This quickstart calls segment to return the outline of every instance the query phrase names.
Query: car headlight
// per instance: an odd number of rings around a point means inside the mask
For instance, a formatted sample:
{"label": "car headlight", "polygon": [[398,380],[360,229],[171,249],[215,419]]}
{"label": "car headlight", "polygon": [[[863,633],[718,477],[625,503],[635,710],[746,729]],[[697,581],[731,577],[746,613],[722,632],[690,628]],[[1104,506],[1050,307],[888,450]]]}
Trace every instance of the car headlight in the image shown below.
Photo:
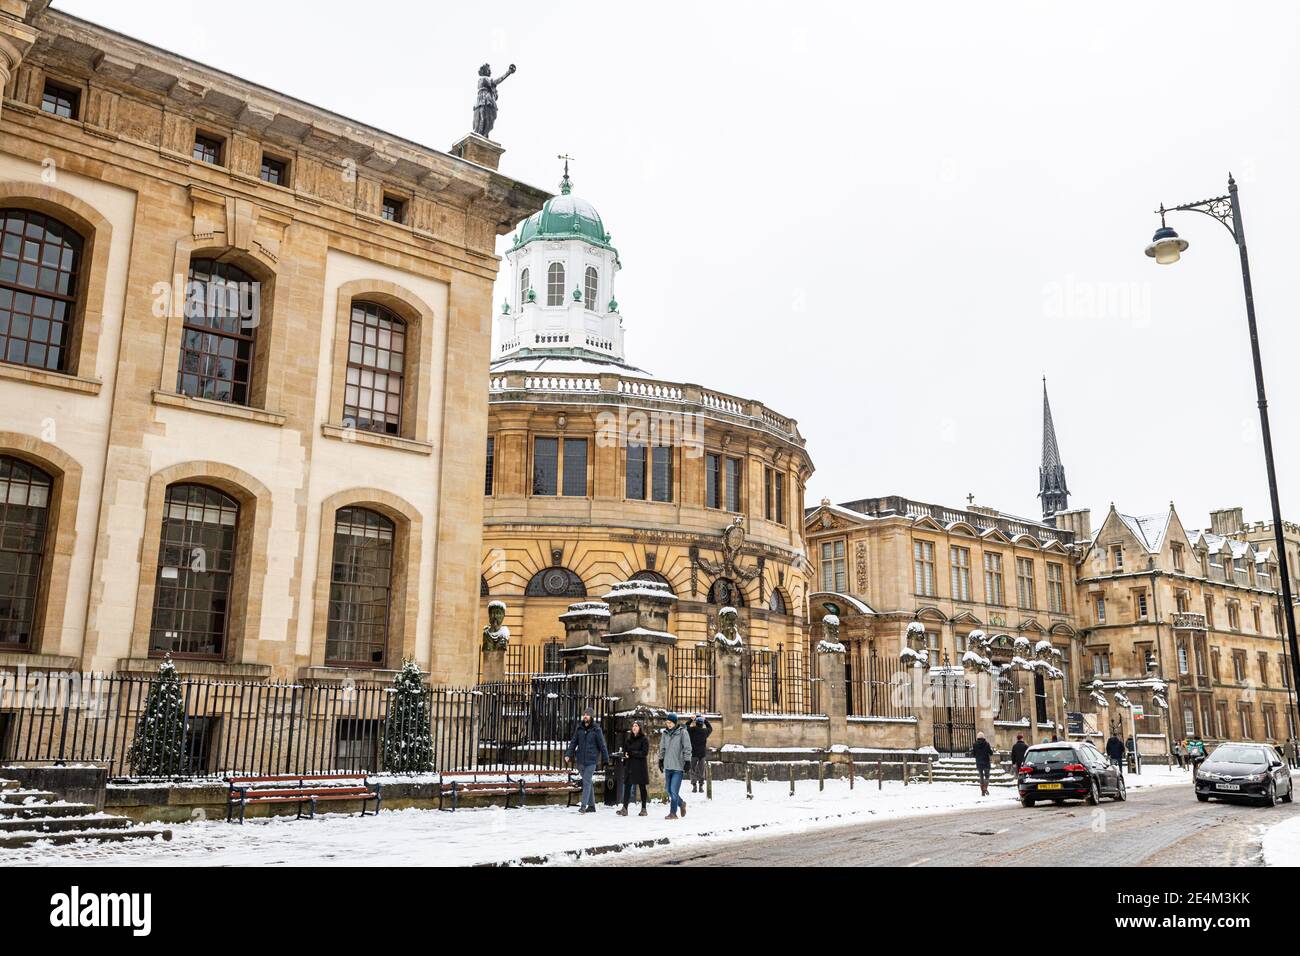
{"label": "car headlight", "polygon": [[1247,775],[1244,779],[1248,782],[1256,783],[1264,781],[1268,774],[1260,772],[1262,773],[1255,773]]}

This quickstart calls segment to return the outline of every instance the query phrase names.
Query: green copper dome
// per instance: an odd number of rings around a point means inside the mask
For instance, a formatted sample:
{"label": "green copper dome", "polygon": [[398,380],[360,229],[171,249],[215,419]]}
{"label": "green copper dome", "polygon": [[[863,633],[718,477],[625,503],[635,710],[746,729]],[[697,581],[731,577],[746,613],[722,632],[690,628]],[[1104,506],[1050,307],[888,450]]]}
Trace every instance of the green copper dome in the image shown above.
{"label": "green copper dome", "polygon": [[527,218],[520,226],[514,237],[514,249],[536,239],[581,239],[602,247],[610,247],[610,238],[596,209],[588,202],[571,194],[571,185],[567,173],[561,183],[561,193],[547,201],[540,211]]}

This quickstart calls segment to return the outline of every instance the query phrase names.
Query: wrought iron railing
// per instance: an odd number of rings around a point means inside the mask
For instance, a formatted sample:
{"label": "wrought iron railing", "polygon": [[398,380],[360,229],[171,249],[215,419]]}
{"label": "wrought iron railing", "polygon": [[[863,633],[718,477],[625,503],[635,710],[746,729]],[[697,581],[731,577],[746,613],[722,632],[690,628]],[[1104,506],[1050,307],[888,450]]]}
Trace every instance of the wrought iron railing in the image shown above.
{"label": "wrought iron railing", "polygon": [[798,716],[824,715],[821,703],[820,680],[816,673],[816,658],[797,645],[786,647],[778,644],[776,649],[746,648],[742,659],[743,673],[742,685],[744,697],[743,711],[749,714]]}
{"label": "wrought iron railing", "polygon": [[848,716],[903,719],[915,716],[910,701],[909,675],[897,659],[880,657],[874,647],[868,648],[860,642],[853,642],[848,646],[845,657],[846,703]]}
{"label": "wrought iron railing", "polygon": [[716,677],[714,648],[706,642],[695,644],[678,644],[673,649],[670,664],[670,708],[682,714],[707,713],[716,713]]}

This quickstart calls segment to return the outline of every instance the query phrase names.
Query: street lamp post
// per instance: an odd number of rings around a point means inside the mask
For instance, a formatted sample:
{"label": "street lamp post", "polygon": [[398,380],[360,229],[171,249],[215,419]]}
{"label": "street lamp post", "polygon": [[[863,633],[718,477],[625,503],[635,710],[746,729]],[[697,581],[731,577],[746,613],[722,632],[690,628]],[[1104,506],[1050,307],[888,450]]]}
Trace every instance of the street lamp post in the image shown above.
{"label": "street lamp post", "polygon": [[1293,711],[1300,717],[1300,650],[1298,646],[1294,604],[1286,561],[1282,517],[1279,502],[1268,411],[1259,345],[1247,248],[1237,185],[1229,173],[1227,195],[1167,208],[1162,204],[1158,212],[1161,217],[1161,225],[1144,251],[1159,264],[1174,264],[1188,247],[1188,243],[1164,222],[1167,212],[1195,211],[1216,219],[1230,232],[1238,248],[1245,300],[1272,513],[1276,555],[1281,582],[1282,602],[1293,676],[1291,691]]}

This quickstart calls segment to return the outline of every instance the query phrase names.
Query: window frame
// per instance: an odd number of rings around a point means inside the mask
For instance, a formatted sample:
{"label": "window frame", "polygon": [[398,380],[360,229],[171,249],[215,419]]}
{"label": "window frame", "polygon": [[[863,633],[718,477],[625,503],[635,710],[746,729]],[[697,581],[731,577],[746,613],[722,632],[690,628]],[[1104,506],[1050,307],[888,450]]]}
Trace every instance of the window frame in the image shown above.
{"label": "window frame", "polygon": [[564,307],[565,303],[565,287],[567,271],[565,263],[559,260],[553,260],[547,264],[547,283],[546,304],[548,308]]}
{"label": "window frame", "polygon": [[225,158],[227,143],[226,137],[196,127],[194,135],[190,161],[221,168],[226,166]]}
{"label": "window frame", "polygon": [[[259,175],[261,181],[270,185],[285,188],[292,188],[291,181],[291,161],[263,151],[260,164]],[[274,179],[268,177],[268,170],[277,171]]]}
{"label": "window frame", "polygon": [[[80,111],[83,92],[80,87],[69,84],[47,77],[43,80],[40,109],[44,114],[75,121],[81,120]],[[56,102],[62,100],[68,102],[68,110],[66,114],[54,109],[46,109],[47,99],[51,98],[51,91]]]}
{"label": "window frame", "polygon": [[[343,421],[358,430],[399,438],[407,429],[403,419],[408,404],[406,395],[408,359],[408,343],[412,341],[409,325],[400,315],[382,304],[359,297],[353,299],[347,338],[343,346],[347,352],[344,369]],[[394,421],[368,419],[362,424],[360,397],[363,390],[371,392],[373,406],[365,411],[374,416],[373,396],[381,391],[375,384],[380,376],[384,377],[385,418],[394,414],[388,409],[395,397],[397,408]],[[378,363],[383,352],[388,354],[388,368],[383,368]],[[369,344],[372,317],[374,321],[375,345]],[[367,351],[374,351],[375,363],[365,362]],[[386,349],[380,344],[386,331],[390,345]],[[354,388],[357,393],[356,402],[349,402],[349,392]],[[362,359],[359,363],[353,357],[354,350],[360,348]],[[395,372],[392,367],[394,357],[398,358],[400,368]],[[355,334],[359,324],[363,338],[356,340]],[[368,372],[371,377],[369,386],[364,384]],[[397,381],[397,391],[391,388],[394,377]],[[356,383],[352,381],[354,368],[356,372]]]}
{"label": "window frame", "polygon": [[[591,498],[590,484],[592,463],[590,442],[587,436],[572,436],[561,434],[539,434],[532,435],[530,454],[530,472],[529,495],[535,497],[558,498]],[[556,445],[555,478],[555,491],[539,491],[537,470],[539,442],[554,441]],[[582,494],[573,494],[565,491],[568,475],[569,458],[565,448],[570,443],[579,443],[586,446],[584,453],[583,484],[584,490]]]}
{"label": "window frame", "polygon": [[588,265],[584,271],[584,282],[583,291],[585,307],[591,311],[598,311],[599,288],[600,282],[599,271],[594,265]]}
{"label": "window frame", "polygon": [[[0,278],[0,304],[7,316],[4,333],[0,337],[0,364],[40,373],[69,374],[73,365],[79,363],[75,354],[80,339],[86,291],[85,264],[87,240],[81,231],[50,212],[24,205],[2,204],[0,213],[0,271],[4,262],[15,263],[13,279]],[[38,366],[28,361],[34,348],[41,348],[42,362]],[[9,358],[15,345],[22,343],[23,361]],[[52,367],[47,363],[52,349],[58,349],[57,363]],[[52,276],[53,289],[40,288],[47,274]],[[57,256],[57,264],[45,263],[48,249]],[[34,337],[38,323],[46,329],[45,338]],[[25,254],[28,244],[36,246],[34,261]],[[58,345],[52,338],[54,325],[61,327]],[[15,328],[21,318],[26,330],[15,335]],[[21,233],[11,232],[10,223],[21,224]],[[48,303],[49,315],[41,315],[42,303]],[[30,279],[24,279],[24,270],[30,270]],[[29,235],[34,228],[39,230],[39,235]],[[57,318],[61,306],[64,318]],[[65,286],[69,291],[56,291]]]}
{"label": "window frame", "polygon": [[[332,558],[326,619],[325,650],[325,666],[358,669],[386,669],[391,651],[394,586],[398,557],[398,525],[393,519],[379,511],[361,504],[352,504],[334,509],[334,532],[330,544]],[[335,607],[365,607],[374,603],[361,604],[337,601],[334,596],[336,586],[355,589],[368,588],[383,592],[383,610],[382,641],[361,641],[355,639],[343,642],[350,645],[364,644],[381,649],[380,660],[356,658],[331,655],[331,643],[340,643],[340,639],[333,635],[336,624],[360,622],[335,617]],[[340,525],[345,514],[350,518],[355,514],[357,518],[364,520],[363,530],[369,531],[372,525],[377,531],[377,540],[382,540],[383,532],[387,532],[387,567],[381,569],[387,572],[387,582],[382,585],[358,583],[354,581],[340,581],[336,576],[338,568],[344,565],[339,556]],[[349,533],[348,538],[370,538],[369,534],[359,535]],[[349,522],[348,527],[356,527],[355,522]],[[352,567],[361,567],[353,562]],[[373,571],[373,566],[364,570]]]}

